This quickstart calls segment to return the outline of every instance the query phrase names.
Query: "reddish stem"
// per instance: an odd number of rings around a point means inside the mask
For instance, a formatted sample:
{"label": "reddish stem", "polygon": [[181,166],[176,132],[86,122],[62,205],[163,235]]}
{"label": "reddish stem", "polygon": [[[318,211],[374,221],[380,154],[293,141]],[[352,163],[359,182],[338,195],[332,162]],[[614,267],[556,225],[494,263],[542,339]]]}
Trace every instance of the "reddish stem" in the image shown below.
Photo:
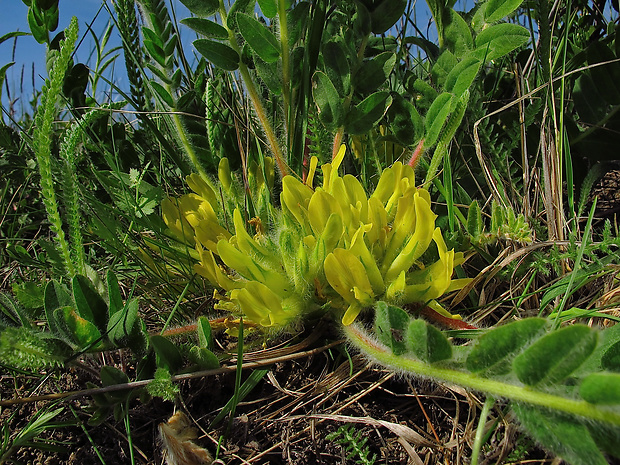
{"label": "reddish stem", "polygon": [[413,153],[408,163],[413,169],[416,165],[419,159],[424,147],[425,140],[426,139],[422,138]]}

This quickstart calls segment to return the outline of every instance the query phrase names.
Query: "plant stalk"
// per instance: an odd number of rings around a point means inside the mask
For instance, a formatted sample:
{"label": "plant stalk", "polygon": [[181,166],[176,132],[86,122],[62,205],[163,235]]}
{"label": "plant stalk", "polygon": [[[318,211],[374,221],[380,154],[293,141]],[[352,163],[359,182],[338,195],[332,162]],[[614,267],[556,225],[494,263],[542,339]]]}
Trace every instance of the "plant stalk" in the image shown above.
{"label": "plant stalk", "polygon": [[433,366],[414,359],[403,356],[396,356],[387,348],[370,337],[360,326],[352,324],[343,328],[344,334],[352,344],[371,359],[391,368],[424,377],[459,385],[498,398],[503,398],[526,403],[579,416],[591,420],[620,426],[620,413],[602,408],[582,400],[567,399],[559,396],[534,390],[526,386],[519,386],[491,379],[483,378],[472,373],[463,372],[452,369]]}

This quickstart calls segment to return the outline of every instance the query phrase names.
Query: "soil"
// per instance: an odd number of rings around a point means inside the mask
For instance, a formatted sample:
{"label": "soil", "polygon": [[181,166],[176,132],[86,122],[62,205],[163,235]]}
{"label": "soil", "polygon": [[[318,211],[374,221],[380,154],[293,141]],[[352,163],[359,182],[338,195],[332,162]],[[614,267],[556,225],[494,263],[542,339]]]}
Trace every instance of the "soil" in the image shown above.
{"label": "soil", "polygon": [[[371,463],[400,464],[467,464],[483,399],[459,388],[418,379],[406,378],[373,366],[361,357],[348,354],[343,345],[314,355],[273,365],[247,397],[238,405],[232,423],[228,417],[214,427],[210,424],[233,394],[235,379],[234,373],[180,382],[180,394],[176,403],[155,399],[143,403],[137,398],[130,402],[129,421],[135,464],[165,464],[165,459],[158,427],[177,411],[183,412],[198,433],[194,442],[215,455],[220,440],[219,460],[226,464],[338,464]],[[111,415],[99,426],[89,426],[91,398],[82,397],[60,402],[65,408],[56,421],[73,421],[73,425],[52,429],[42,434],[39,440],[52,441],[63,447],[64,451],[56,452],[27,447],[19,449],[12,459],[27,464],[130,464],[131,456],[124,421]],[[508,410],[501,403],[492,411],[488,425],[498,423],[483,452],[484,462],[534,460],[526,463],[544,463],[549,460],[525,438],[519,435],[513,419],[503,414]],[[3,375],[0,395],[3,400],[14,396],[16,392],[21,396],[72,391],[87,388],[86,382],[95,382],[90,373],[65,369],[46,378]],[[9,423],[12,434],[18,433],[37,410],[49,407],[48,401],[2,408],[0,420]],[[105,361],[115,363],[121,368],[123,360],[118,353]],[[361,457],[354,449],[355,444],[367,454]],[[355,436],[355,441],[345,441],[345,434]],[[91,359],[84,362],[94,365],[102,361]]]}

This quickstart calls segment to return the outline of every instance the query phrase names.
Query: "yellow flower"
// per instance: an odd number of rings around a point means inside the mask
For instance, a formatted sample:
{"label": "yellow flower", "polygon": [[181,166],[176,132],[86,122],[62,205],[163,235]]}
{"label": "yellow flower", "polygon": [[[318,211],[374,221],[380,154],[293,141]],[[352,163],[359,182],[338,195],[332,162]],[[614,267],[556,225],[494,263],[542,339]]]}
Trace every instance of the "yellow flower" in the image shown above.
{"label": "yellow flower", "polygon": [[[262,327],[282,327],[319,309],[330,308],[339,313],[345,326],[352,323],[361,311],[380,300],[397,305],[418,302],[440,307],[435,300],[445,293],[464,287],[470,280],[452,279],[454,267],[463,262],[463,254],[448,250],[439,228],[435,227],[436,215],[432,212],[429,192],[416,186],[413,169],[399,162],[384,170],[372,195],[368,197],[359,180],[351,175],[340,176],[338,171],[345,155],[344,145],[330,164],[322,165],[323,185],[313,187],[317,164],[317,157],[312,157],[305,183],[290,175],[282,179],[281,214],[271,211],[275,223],[272,231],[251,234],[241,212],[242,204],[229,213],[220,212],[214,188],[196,174],[186,178],[194,193],[162,202],[162,214],[173,236],[195,246],[199,260],[194,267],[195,272],[225,291],[216,307],[239,313]],[[219,174],[224,194],[229,195],[233,183],[227,163],[222,160]],[[257,188],[267,189],[259,167],[254,165],[251,173]],[[429,264],[426,252],[434,242],[438,259]],[[233,218],[225,223],[222,217]]]}

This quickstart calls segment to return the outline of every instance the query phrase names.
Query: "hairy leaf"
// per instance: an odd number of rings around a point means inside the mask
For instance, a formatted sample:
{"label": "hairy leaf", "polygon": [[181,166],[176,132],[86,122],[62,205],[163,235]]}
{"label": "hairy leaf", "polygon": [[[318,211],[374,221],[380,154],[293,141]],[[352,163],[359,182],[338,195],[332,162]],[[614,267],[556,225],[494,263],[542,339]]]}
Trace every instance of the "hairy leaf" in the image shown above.
{"label": "hairy leaf", "polygon": [[127,346],[133,334],[135,334],[138,321],[138,299],[131,299],[122,309],[111,315],[108,325],[108,339],[117,347],[123,347]]}
{"label": "hairy leaf", "polygon": [[351,90],[351,76],[349,64],[345,53],[340,43],[336,41],[328,41],[323,47],[323,58],[325,65],[325,71],[328,76],[341,97],[347,96]]}
{"label": "hairy leaf", "polygon": [[228,39],[228,31],[222,26],[218,24],[213,21],[201,18],[187,18],[181,20],[181,23],[189,27],[200,34],[206,37],[216,39]]}
{"label": "hairy leaf", "polygon": [[190,11],[196,15],[205,17],[213,15],[217,10],[219,6],[218,0],[180,0]]}
{"label": "hairy leaf", "polygon": [[468,356],[466,363],[468,370],[475,372],[487,371],[496,374],[504,374],[510,371],[510,362],[523,348],[527,346],[536,335],[540,333],[547,321],[542,318],[528,318],[504,325],[491,330],[479,338],[476,344]]}
{"label": "hairy leaf", "polygon": [[359,69],[354,76],[354,83],[356,90],[365,94],[373,92],[386,81],[394,66],[396,61],[396,55],[392,52],[385,52],[376,56],[369,60],[364,61]]}
{"label": "hairy leaf", "polygon": [[72,281],[73,296],[75,301],[75,307],[79,316],[91,322],[104,333],[106,330],[109,317],[108,311],[108,307],[105,301],[94,288],[90,280],[84,276],[76,275]]}
{"label": "hairy leaf", "polygon": [[261,11],[266,18],[272,18],[276,16],[278,12],[278,6],[277,4],[278,0],[257,0],[260,7]]}
{"label": "hairy leaf", "polygon": [[221,43],[206,39],[196,39],[193,43],[199,53],[200,53],[209,61],[214,65],[228,71],[233,71],[237,69],[239,65],[239,56],[236,51],[229,46]]}
{"label": "hairy leaf", "polygon": [[416,144],[423,134],[424,128],[423,121],[414,105],[398,94],[394,93],[392,96],[392,102],[388,110],[388,116],[390,120],[390,127],[392,132],[399,142],[406,146],[410,146]]}
{"label": "hairy leaf", "polygon": [[190,349],[189,356],[192,362],[197,364],[201,370],[207,370],[219,368],[220,364],[218,359],[216,355],[210,350],[204,347],[195,346]]}
{"label": "hairy leaf", "polygon": [[435,144],[451,110],[453,93],[444,92],[435,99],[428,111],[425,120],[426,134],[425,143],[425,147],[430,147]]}
{"label": "hairy leaf", "polygon": [[213,339],[212,332],[210,324],[209,319],[203,316],[199,316],[197,323],[197,331],[199,342],[199,346],[202,348],[206,348],[213,351]]}
{"label": "hairy leaf", "polygon": [[603,369],[605,369],[616,372],[620,372],[620,341],[617,341],[610,346],[604,353],[601,359],[601,365]]}
{"label": "hairy leaf", "polygon": [[272,63],[278,61],[280,54],[280,45],[276,37],[266,27],[253,17],[242,13],[237,13],[237,20],[241,34],[255,53],[266,63]]}
{"label": "hairy leaf", "polygon": [[487,62],[498,59],[516,49],[526,43],[530,37],[528,30],[521,26],[515,24],[505,23],[494,25],[482,31],[476,38],[476,47],[472,54],[479,59]]}
{"label": "hairy leaf", "polygon": [[316,71],[313,78],[314,83],[313,90],[313,96],[319,112],[319,118],[328,130],[334,130],[342,124],[344,117],[343,107],[342,102],[335,87],[327,75],[319,71]]}
{"label": "hairy leaf", "polygon": [[375,331],[380,341],[389,347],[395,355],[401,355],[407,351],[406,342],[407,330],[410,319],[409,314],[400,308],[386,303],[382,301],[378,301],[375,307]]}
{"label": "hairy leaf", "polygon": [[524,0],[489,0],[487,3],[485,13],[485,18],[486,22],[491,23],[498,21],[504,18],[510,14],[518,8]]}
{"label": "hairy leaf", "polygon": [[582,398],[588,402],[595,404],[617,405],[620,404],[620,374],[616,373],[592,373],[582,381],[579,392]]}
{"label": "hairy leaf", "polygon": [[158,335],[151,336],[150,341],[155,351],[157,367],[166,369],[172,373],[174,373],[182,367],[183,363],[181,354],[176,346],[170,340]]}
{"label": "hairy leaf", "polygon": [[446,91],[454,94],[458,98],[469,88],[477,75],[481,65],[482,64],[478,58],[471,56],[467,56],[453,68],[447,76],[444,86]]}
{"label": "hairy leaf", "polygon": [[374,2],[379,4],[370,12],[371,26],[372,32],[376,34],[382,34],[392,27],[400,18],[404,13],[407,6],[407,0],[385,0],[377,2]]}
{"label": "hairy leaf", "polygon": [[91,322],[79,315],[73,307],[62,307],[54,311],[54,318],[59,329],[64,334],[65,338],[71,341],[81,350],[92,349],[92,346],[101,338],[101,334],[95,325]]}
{"label": "hairy leaf", "polygon": [[597,339],[597,333],[586,326],[580,325],[573,325],[551,332],[535,342],[524,352],[515,358],[513,366],[519,380],[528,385],[549,385],[557,383],[565,379],[591,355],[596,345]]}
{"label": "hairy leaf", "polygon": [[467,221],[467,232],[472,238],[476,239],[480,237],[483,231],[484,225],[482,221],[482,217],[481,210],[476,199],[470,205],[468,210]]}
{"label": "hairy leaf", "polygon": [[73,301],[67,289],[61,284],[55,280],[52,280],[47,283],[44,294],[44,305],[47,322],[51,332],[60,335],[61,333],[55,321],[53,311],[61,307],[70,306],[74,305]]}
{"label": "hairy leaf", "polygon": [[123,302],[117,278],[113,271],[108,270],[106,276],[107,288],[108,292],[109,308],[109,314],[112,315],[119,311],[123,309]]}
{"label": "hairy leaf", "polygon": [[513,407],[518,419],[529,434],[546,448],[573,465],[604,465],[608,464],[589,432],[586,426],[578,422],[574,418],[551,411],[533,407],[528,405],[515,403]]}
{"label": "hairy leaf", "polygon": [[376,125],[383,117],[392,101],[391,97],[387,91],[380,91],[372,94],[350,110],[345,119],[345,131],[350,134],[354,135],[366,133]]}
{"label": "hairy leaf", "polygon": [[452,346],[446,337],[440,330],[421,319],[413,319],[409,325],[406,336],[406,344],[408,349],[420,360],[427,363],[433,363],[452,358]]}
{"label": "hairy leaf", "polygon": [[455,54],[454,55],[460,58],[464,56],[467,52],[473,48],[474,43],[470,29],[468,25],[459,13],[450,8],[446,17],[448,20],[445,25],[444,36],[444,46]]}

